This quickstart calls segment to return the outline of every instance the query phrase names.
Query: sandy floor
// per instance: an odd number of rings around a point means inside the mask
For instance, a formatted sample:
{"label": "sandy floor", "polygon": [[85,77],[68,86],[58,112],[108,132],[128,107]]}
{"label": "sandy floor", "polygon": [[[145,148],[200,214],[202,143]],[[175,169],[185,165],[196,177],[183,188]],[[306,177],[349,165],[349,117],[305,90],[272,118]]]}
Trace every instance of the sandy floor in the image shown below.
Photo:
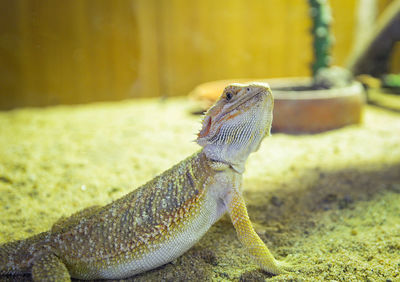
{"label": "sandy floor", "polygon": [[[131,279],[141,281],[223,280],[228,281],[316,281],[326,280],[347,281],[400,281],[400,111],[389,111],[367,105],[363,124],[312,136],[293,136],[278,134],[266,139],[258,152],[250,157],[244,177],[245,192],[250,216],[258,233],[278,259],[286,260],[294,265],[296,272],[274,277],[259,271],[246,254],[237,239],[233,228],[227,216],[214,225],[197,245],[176,261]],[[40,109],[27,109],[0,113],[0,242],[23,238],[48,229],[61,216],[67,216],[80,209],[96,204],[105,204],[127,193],[198,149],[193,141],[200,126],[200,117],[190,115],[185,99],[173,99],[166,102],[150,100]]]}

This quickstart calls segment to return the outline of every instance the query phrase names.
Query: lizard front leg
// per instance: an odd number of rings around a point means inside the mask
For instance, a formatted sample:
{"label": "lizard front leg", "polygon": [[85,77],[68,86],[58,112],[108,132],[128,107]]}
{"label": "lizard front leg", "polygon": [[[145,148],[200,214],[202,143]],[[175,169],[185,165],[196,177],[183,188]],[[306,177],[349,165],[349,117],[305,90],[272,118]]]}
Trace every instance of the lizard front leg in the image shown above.
{"label": "lizard front leg", "polygon": [[233,224],[236,230],[238,238],[248,251],[250,255],[261,268],[266,271],[273,274],[279,274],[284,273],[288,266],[284,266],[282,262],[277,261],[270,252],[267,247],[257,234],[254,229],[249,218],[244,200],[239,191],[233,190],[231,195],[230,200],[227,204],[228,210]]}

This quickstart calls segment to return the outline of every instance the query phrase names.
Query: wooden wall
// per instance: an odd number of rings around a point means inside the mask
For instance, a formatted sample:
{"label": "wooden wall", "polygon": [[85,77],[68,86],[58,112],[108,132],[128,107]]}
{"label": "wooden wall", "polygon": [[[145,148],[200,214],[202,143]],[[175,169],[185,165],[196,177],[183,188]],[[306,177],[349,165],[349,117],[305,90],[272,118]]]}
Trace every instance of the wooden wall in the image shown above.
{"label": "wooden wall", "polygon": [[[306,0],[103,0],[0,0],[0,109],[6,109],[23,106],[42,106],[56,104],[70,104],[141,97],[185,95],[197,84],[210,80],[245,77],[256,77],[302,76],[310,74],[309,66],[312,60],[309,11]],[[343,65],[351,48],[354,28],[356,0],[330,0],[335,20],[333,27],[336,43],[333,49],[333,64]],[[382,6],[389,0],[382,0]]]}

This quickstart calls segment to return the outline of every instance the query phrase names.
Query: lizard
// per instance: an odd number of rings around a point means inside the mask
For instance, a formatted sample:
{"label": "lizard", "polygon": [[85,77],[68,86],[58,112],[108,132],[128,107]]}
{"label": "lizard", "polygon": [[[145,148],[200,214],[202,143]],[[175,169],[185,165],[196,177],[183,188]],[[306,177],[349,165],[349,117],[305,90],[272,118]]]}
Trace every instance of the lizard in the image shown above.
{"label": "lizard", "polygon": [[70,281],[71,277],[81,279],[115,279],[126,278],[155,268],[172,261],[183,254],[195,244],[218,219],[228,212],[239,239],[255,262],[262,270],[277,275],[292,269],[289,265],[275,259],[267,247],[255,231],[249,218],[242,192],[242,177],[249,154],[257,150],[265,136],[270,135],[274,100],[270,89],[267,83],[254,82],[246,84],[231,84],[226,87],[218,100],[205,114],[196,141],[202,148],[200,150],[135,190],[103,207],[95,206],[80,211],[67,218],[62,218],[54,224],[50,230],[29,238],[0,245],[0,274],[13,275],[31,273],[33,281]]}

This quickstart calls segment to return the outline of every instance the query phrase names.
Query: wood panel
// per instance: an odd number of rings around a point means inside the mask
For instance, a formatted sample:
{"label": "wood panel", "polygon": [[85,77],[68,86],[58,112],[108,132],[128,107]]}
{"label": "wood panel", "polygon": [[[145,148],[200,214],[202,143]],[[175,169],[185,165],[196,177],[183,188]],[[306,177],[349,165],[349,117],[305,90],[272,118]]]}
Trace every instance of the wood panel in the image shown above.
{"label": "wood panel", "polygon": [[[389,68],[391,73],[400,73],[400,42],[397,42],[394,47],[393,52],[391,56],[391,60]],[[379,0],[378,2],[378,6],[379,14],[381,14],[389,5],[394,0]]]}
{"label": "wood panel", "polygon": [[330,2],[332,13],[333,18],[332,29],[334,36],[334,44],[332,50],[332,58],[333,56],[332,64],[337,65],[344,65],[353,45],[354,34],[356,22],[355,16],[356,16],[357,0],[338,1],[332,0]]}
{"label": "wood panel", "polygon": [[393,53],[391,58],[391,62],[390,69],[392,73],[400,73],[400,42],[397,42],[394,47]]}
{"label": "wood panel", "polygon": [[[142,0],[138,1],[132,1],[133,13],[134,18],[136,18],[138,27],[138,51],[136,49],[138,62],[138,76],[130,88],[129,98],[136,97],[152,97],[161,95],[160,84],[160,60],[159,51],[161,48],[159,41],[158,23],[159,19],[157,13],[156,13],[158,2],[157,0]],[[129,51],[134,55],[135,50]],[[129,62],[134,66],[134,62]],[[130,49],[131,45],[126,47]]]}
{"label": "wood panel", "polygon": [[2,19],[0,39],[5,42],[0,50],[1,56],[5,58],[2,63],[0,85],[7,85],[6,89],[1,89],[1,108],[5,109],[17,106],[42,106],[54,104],[65,104],[84,103],[94,101],[126,99],[131,96],[134,83],[138,77],[138,57],[139,53],[137,21],[130,1],[110,1],[104,0],[70,1],[35,0],[30,1],[18,0],[0,1],[1,21]]}
{"label": "wood panel", "polygon": [[[71,0],[67,1],[45,0],[0,0],[0,108],[5,109],[21,106],[42,106],[54,104],[70,104],[143,97],[186,95],[195,85],[206,81],[227,78],[297,76],[310,75],[310,66],[312,58],[309,10],[307,0],[113,0]],[[353,38],[356,0],[330,0],[334,17],[333,30],[336,40],[333,50],[333,64],[342,65],[349,53]],[[380,7],[384,7],[388,1],[380,0]]]}
{"label": "wood panel", "polygon": [[14,1],[6,1],[1,3],[0,8],[0,84],[0,108],[9,108],[18,103],[18,94],[22,92],[23,88],[21,84],[21,70],[19,54],[21,53],[18,42],[19,41],[18,12],[18,3]]}

